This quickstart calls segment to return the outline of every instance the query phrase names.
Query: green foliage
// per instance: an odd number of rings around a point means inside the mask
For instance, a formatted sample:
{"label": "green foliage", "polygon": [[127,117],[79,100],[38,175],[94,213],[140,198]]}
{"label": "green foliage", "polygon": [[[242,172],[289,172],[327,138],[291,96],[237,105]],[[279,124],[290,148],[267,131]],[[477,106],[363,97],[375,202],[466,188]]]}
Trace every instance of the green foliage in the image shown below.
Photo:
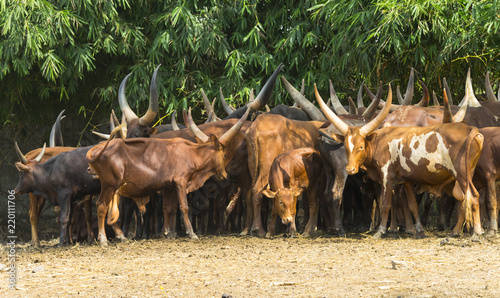
{"label": "green foliage", "polygon": [[[188,105],[196,108],[199,117],[201,98],[199,91],[202,87],[210,98],[218,96],[219,86],[234,106],[247,102],[250,90],[254,87],[256,93],[279,63],[285,63],[283,74],[297,86],[305,79],[307,96],[312,99],[312,85],[316,82],[321,92],[327,92],[328,78],[332,80],[341,98],[355,94],[355,90],[363,80],[373,87],[380,80],[405,85],[410,68],[414,68],[431,90],[439,90],[442,77],[451,78],[451,89],[456,94],[463,94],[466,69],[471,66],[476,86],[482,88],[482,79],[486,70],[491,70],[494,83],[500,76],[500,12],[499,1],[444,0],[434,1],[359,0],[311,1],[304,0],[228,1],[219,0],[195,1],[170,0],[166,1],[116,0],[110,1],[72,0],[0,0],[0,97],[0,115],[2,123],[28,120],[53,121],[45,116],[59,112],[58,105],[90,117],[99,105],[98,115],[107,115],[112,107],[117,109],[117,88],[128,72],[133,72],[126,90],[131,106],[139,115],[146,110],[151,75],[155,66],[162,63],[158,79],[161,104],[161,116]],[[281,103],[292,104],[284,89],[277,87],[271,105]]]}

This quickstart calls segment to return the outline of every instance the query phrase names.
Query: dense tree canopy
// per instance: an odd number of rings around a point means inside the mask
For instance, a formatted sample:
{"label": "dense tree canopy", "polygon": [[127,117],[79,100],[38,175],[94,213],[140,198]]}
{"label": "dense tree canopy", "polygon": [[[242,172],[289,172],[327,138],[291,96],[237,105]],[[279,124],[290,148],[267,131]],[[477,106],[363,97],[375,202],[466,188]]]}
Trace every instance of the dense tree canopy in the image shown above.
{"label": "dense tree canopy", "polygon": [[[1,121],[14,123],[31,119],[35,121],[51,121],[60,110],[59,106],[82,113],[87,117],[94,112],[104,115],[117,108],[117,88],[126,74],[132,72],[127,89],[129,101],[138,114],[146,110],[150,77],[156,64],[162,64],[158,80],[161,97],[162,116],[179,107],[200,105],[200,87],[212,98],[217,96],[219,85],[235,105],[247,100],[250,88],[258,88],[280,62],[285,64],[284,75],[296,85],[304,78],[310,95],[313,82],[326,92],[328,79],[332,79],[338,93],[351,95],[363,80],[373,87],[380,80],[405,85],[410,68],[414,67],[418,76],[433,90],[439,90],[442,77],[451,78],[451,89],[456,94],[463,94],[465,75],[468,67],[472,68],[475,86],[480,88],[486,70],[491,70],[493,83],[500,77],[500,1],[408,0],[346,0],[324,1],[285,0],[271,1],[180,1],[148,1],[118,0],[102,1],[80,0],[0,0],[0,73]],[[272,104],[291,101],[282,88],[277,88]]]}

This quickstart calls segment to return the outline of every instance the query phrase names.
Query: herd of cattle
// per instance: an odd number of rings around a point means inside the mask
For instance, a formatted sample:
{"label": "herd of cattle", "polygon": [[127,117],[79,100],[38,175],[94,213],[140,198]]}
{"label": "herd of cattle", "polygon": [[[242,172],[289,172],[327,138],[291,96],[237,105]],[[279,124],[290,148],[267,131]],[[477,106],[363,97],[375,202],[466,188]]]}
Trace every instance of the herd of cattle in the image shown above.
{"label": "herd of cattle", "polygon": [[[207,223],[219,232],[230,229],[246,234],[266,235],[267,210],[271,204],[271,215],[267,230],[267,237],[274,235],[278,214],[292,236],[297,232],[296,214],[300,204],[303,209],[303,235],[312,235],[319,226],[345,235],[345,225],[353,223],[366,229],[379,225],[372,237],[379,238],[387,232],[388,218],[391,213],[390,230],[396,230],[403,221],[407,232],[419,237],[423,235],[432,202],[439,206],[438,228],[446,228],[450,223],[451,214],[456,207],[457,220],[451,235],[460,235],[464,229],[475,237],[483,233],[483,226],[487,226],[487,235],[495,235],[498,228],[498,209],[495,181],[500,178],[500,133],[500,89],[498,98],[494,95],[487,72],[485,82],[486,100],[480,102],[475,96],[468,71],[465,95],[459,105],[454,105],[447,83],[443,78],[443,106],[433,92],[433,106],[429,106],[430,93],[422,81],[423,97],[417,104],[412,104],[414,92],[414,74],[412,69],[404,98],[397,87],[398,105],[392,103],[392,89],[389,83],[386,101],[382,100],[382,82],[375,95],[362,83],[357,96],[357,106],[350,97],[348,109],[341,104],[330,81],[329,103],[325,103],[315,85],[314,91],[320,110],[304,96],[304,84],[299,92],[282,76],[282,84],[297,104],[293,107],[280,105],[270,109],[266,106],[283,65],[280,64],[255,99],[251,91],[249,103],[237,110],[227,104],[221,91],[221,103],[228,116],[222,120],[215,115],[214,105],[201,90],[208,116],[207,122],[197,126],[191,116],[191,110],[183,113],[185,126],[176,123],[174,113],[172,124],[150,127],[159,110],[156,78],[160,65],[155,69],[151,82],[149,110],[139,118],[127,103],[125,88],[129,75],[121,83],[118,98],[122,114],[121,124],[113,113],[110,119],[111,134],[96,133],[108,139],[94,146],[76,148],[63,146],[61,134],[62,111],[52,129],[49,146],[33,150],[24,155],[15,142],[19,160],[15,165],[22,174],[15,189],[16,194],[29,193],[32,242],[38,246],[37,222],[45,200],[60,208],[60,245],[78,238],[78,226],[85,222],[86,239],[93,242],[92,198],[97,197],[97,239],[102,246],[107,244],[107,233],[124,240],[132,217],[136,211],[136,236],[147,236],[153,231],[167,237],[174,237],[181,226],[176,214],[179,208],[184,229],[190,238],[197,238],[195,231],[203,232]],[[368,108],[363,106],[363,88],[372,101]],[[423,201],[424,214],[419,215],[419,205]]]}

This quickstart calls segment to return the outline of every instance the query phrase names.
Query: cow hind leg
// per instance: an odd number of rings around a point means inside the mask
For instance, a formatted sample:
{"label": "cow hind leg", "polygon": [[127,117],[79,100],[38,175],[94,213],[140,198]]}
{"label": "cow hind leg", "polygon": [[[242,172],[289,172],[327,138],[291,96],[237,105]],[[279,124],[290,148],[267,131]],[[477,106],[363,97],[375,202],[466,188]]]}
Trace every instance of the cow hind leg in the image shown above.
{"label": "cow hind leg", "polygon": [[110,188],[101,188],[101,193],[96,203],[97,212],[98,220],[98,239],[101,246],[106,246],[108,243],[105,230],[105,222],[106,216],[108,209],[108,205],[111,201],[114,194],[114,189]]}
{"label": "cow hind leg", "polygon": [[163,202],[163,215],[164,219],[162,232],[165,237],[172,238],[176,238],[175,227],[175,220],[178,201],[175,197],[175,190],[162,190]]}
{"label": "cow hind leg", "polygon": [[177,189],[177,194],[179,203],[183,218],[186,231],[188,235],[191,239],[198,239],[198,237],[194,232],[189,217],[189,210],[187,198],[186,193],[186,187],[184,186],[178,186]]}
{"label": "cow hind leg", "polygon": [[88,244],[92,244],[94,236],[93,232],[92,223],[92,196],[87,196],[84,202],[84,209],[86,221],[87,231],[87,240]]}
{"label": "cow hind leg", "polygon": [[309,191],[307,195],[309,203],[307,207],[305,206],[304,205],[304,209],[308,207],[309,209],[309,218],[305,227],[304,231],[303,236],[311,236],[313,235],[317,225],[318,220],[319,202],[318,203],[317,189],[313,189]]}
{"label": "cow hind leg", "polygon": [[[413,184],[409,183],[405,183],[405,189],[407,196],[407,209],[405,210],[410,210],[413,216],[413,218],[415,222],[414,231],[417,231],[414,235],[418,238],[424,237],[425,236],[425,232],[422,223],[421,223],[419,214],[418,205],[415,193],[413,189]],[[411,224],[413,229],[413,222],[410,215],[405,214],[405,217],[409,217],[407,221],[407,224]]]}
{"label": "cow hind leg", "polygon": [[30,202],[29,207],[29,212],[31,227],[31,235],[32,235],[31,239],[33,245],[39,247],[40,243],[37,231],[37,226],[40,215],[45,202],[45,199],[41,197],[33,195],[31,192],[29,195]]}
{"label": "cow hind leg", "polygon": [[386,233],[387,229],[387,224],[389,212],[391,210],[391,206],[392,194],[393,190],[386,186],[382,190],[381,194],[379,202],[380,202],[380,223],[379,227],[377,231],[373,236],[374,239],[379,239]]}
{"label": "cow hind leg", "polygon": [[488,209],[489,213],[489,224],[487,236],[493,236],[496,234],[498,227],[498,214],[496,186],[495,180],[492,176],[493,179],[488,179],[487,200]]}

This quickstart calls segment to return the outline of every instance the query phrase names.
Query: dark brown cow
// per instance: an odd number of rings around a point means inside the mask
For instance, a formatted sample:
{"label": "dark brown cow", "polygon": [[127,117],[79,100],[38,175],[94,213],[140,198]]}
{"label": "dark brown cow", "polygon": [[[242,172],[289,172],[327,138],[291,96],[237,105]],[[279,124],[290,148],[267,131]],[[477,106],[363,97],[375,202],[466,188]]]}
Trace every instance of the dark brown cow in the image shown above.
{"label": "dark brown cow", "polygon": [[500,180],[500,128],[494,127],[490,127],[488,128],[482,128],[478,130],[483,135],[485,140],[483,145],[483,149],[475,170],[474,177],[474,184],[478,189],[486,189],[486,201],[488,206],[489,216],[489,223],[488,236],[494,236],[498,228],[498,217],[499,207],[496,188],[496,181]]}
{"label": "dark brown cow", "polygon": [[464,219],[467,225],[473,224],[475,235],[482,233],[479,212],[479,195],[472,182],[471,174],[474,170],[482,150],[483,138],[477,128],[468,126],[462,123],[443,124],[430,127],[390,127],[376,130],[389,112],[392,99],[392,92],[389,85],[389,93],[386,105],[381,113],[374,119],[362,127],[353,127],[349,126],[328,109],[315,88],[316,97],[325,115],[342,134],[333,134],[332,138],[344,143],[348,161],[346,169],[350,175],[356,174],[361,167],[366,170],[370,178],[382,186],[380,202],[381,222],[379,228],[374,237],[379,239],[386,231],[388,214],[391,206],[392,193],[396,185],[404,183],[410,207],[415,218],[417,233],[423,233],[424,231],[419,219],[417,206],[412,183],[419,183],[421,190],[439,194],[445,192],[454,196],[457,200],[462,201],[458,222],[453,231],[453,235],[460,235]]}
{"label": "dark brown cow", "polygon": [[[34,164],[39,164],[43,163],[52,157],[57,155],[60,153],[70,151],[76,149],[73,147],[59,147],[39,148],[31,151],[24,155],[19,148],[16,141],[15,146],[16,152],[21,163],[26,166],[31,166]],[[37,246],[40,245],[37,229],[38,220],[45,202],[44,197],[36,196],[30,192],[29,195],[29,214],[31,226],[31,240],[33,244]],[[63,143],[60,132],[60,126],[59,122],[64,111],[62,111],[59,115],[53,127],[49,143],[52,145]]]}
{"label": "dark brown cow", "polygon": [[323,166],[323,161],[319,152],[311,148],[300,148],[278,155],[274,160],[271,166],[269,177],[269,188],[263,191],[264,195],[270,198],[274,198],[274,202],[271,215],[271,221],[268,226],[267,238],[274,235],[277,216],[279,215],[282,220],[283,224],[290,225],[289,233],[294,236],[296,232],[296,220],[295,222],[297,198],[304,192],[305,192],[309,201],[309,219],[305,227],[304,236],[309,236],[314,233],[318,219],[318,209],[319,205],[318,194],[322,194],[325,188],[325,180],[326,176]]}
{"label": "dark brown cow", "polygon": [[[208,178],[214,175],[224,180],[227,175],[225,168],[229,160],[226,155],[226,146],[242,127],[248,114],[246,114],[229,131],[219,138],[213,135],[209,136],[197,133],[203,144],[194,143],[181,138],[169,139],[138,138],[125,140],[117,139],[95,146],[86,154],[91,168],[98,176],[101,181],[101,194],[96,204],[97,208],[99,231],[98,239],[102,245],[108,244],[104,229],[104,218],[112,198],[116,194],[136,199],[147,197],[159,190],[164,190],[164,207],[172,202],[165,201],[169,196],[165,194],[168,187],[173,187],[176,191],[187,232],[191,238],[197,238],[190,223],[188,215],[187,193],[200,188]],[[164,214],[165,218],[165,223],[169,222],[168,214]]]}

